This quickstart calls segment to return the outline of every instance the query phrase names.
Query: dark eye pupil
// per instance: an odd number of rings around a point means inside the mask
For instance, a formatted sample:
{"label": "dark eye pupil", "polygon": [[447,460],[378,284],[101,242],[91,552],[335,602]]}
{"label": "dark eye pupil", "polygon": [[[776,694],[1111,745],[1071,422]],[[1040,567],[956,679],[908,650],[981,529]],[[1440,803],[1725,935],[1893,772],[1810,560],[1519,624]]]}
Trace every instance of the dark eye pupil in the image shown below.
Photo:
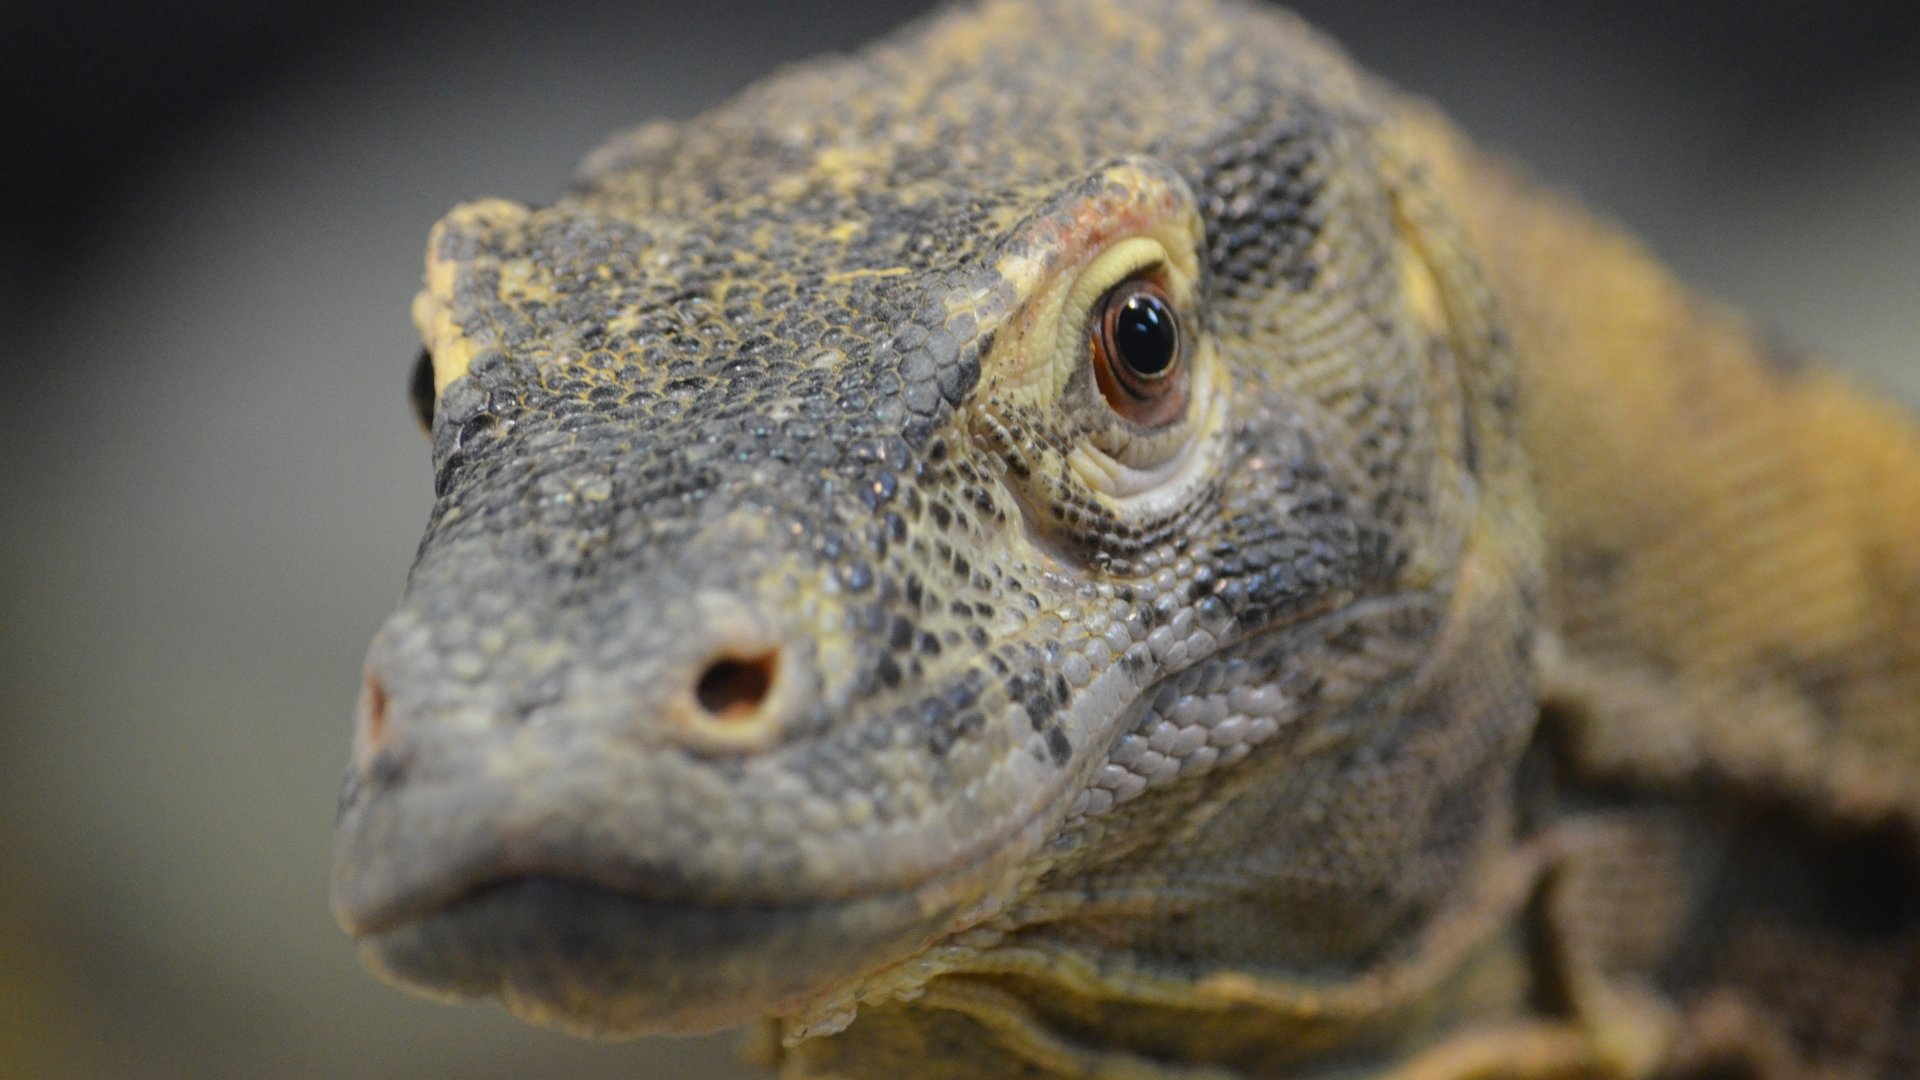
{"label": "dark eye pupil", "polygon": [[1173,314],[1159,297],[1148,293],[1136,293],[1126,299],[1114,318],[1112,333],[1113,346],[1120,359],[1135,375],[1154,377],[1164,374],[1173,364],[1179,338]]}

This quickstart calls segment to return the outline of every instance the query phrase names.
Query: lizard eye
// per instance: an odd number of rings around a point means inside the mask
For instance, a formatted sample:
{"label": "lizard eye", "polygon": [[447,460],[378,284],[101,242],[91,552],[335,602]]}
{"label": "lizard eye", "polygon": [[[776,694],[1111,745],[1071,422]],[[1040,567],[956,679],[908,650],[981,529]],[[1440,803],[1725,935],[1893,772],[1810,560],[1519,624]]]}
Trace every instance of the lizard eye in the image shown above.
{"label": "lizard eye", "polygon": [[1104,400],[1120,417],[1145,427],[1157,427],[1180,415],[1185,404],[1181,331],[1167,291],[1151,278],[1137,277],[1125,280],[1108,292],[1096,307],[1091,335],[1092,361],[1096,383]]}
{"label": "lizard eye", "polygon": [[436,400],[432,359],[428,350],[422,349],[413,365],[409,379],[409,398],[420,426],[430,433]]}
{"label": "lizard eye", "polygon": [[1075,386],[1068,406],[1076,415],[1091,482],[1118,490],[1144,490],[1159,483],[1161,473],[1189,455],[1203,426],[1195,411],[1211,413],[1214,402],[1211,353],[1196,315],[1196,259],[1178,237],[1148,233],[1116,241],[1094,256],[1071,283],[1063,307],[1054,354],[1071,372],[1062,386]]}
{"label": "lizard eye", "polygon": [[1007,476],[1032,522],[1073,549],[1108,550],[1144,543],[1207,496],[1230,444],[1230,371],[1210,322],[1203,277],[1204,224],[1184,180],[1157,162],[1140,158],[1105,165],[1096,185],[1077,184],[1030,217],[995,267],[1023,299],[995,332],[982,366],[972,414],[976,435],[1007,459]]}

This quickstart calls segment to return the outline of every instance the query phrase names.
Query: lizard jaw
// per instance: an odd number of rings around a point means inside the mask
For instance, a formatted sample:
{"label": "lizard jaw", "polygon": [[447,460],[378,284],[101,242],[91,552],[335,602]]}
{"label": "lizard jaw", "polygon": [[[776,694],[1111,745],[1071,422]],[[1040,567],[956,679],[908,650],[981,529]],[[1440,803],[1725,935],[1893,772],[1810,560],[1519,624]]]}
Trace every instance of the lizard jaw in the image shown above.
{"label": "lizard jaw", "polygon": [[362,958],[382,976],[428,996],[453,1000],[497,996],[509,1010],[527,1020],[595,1037],[702,1033],[797,1009],[822,992],[922,947],[928,938],[951,931],[951,912],[924,912],[918,894],[906,893],[790,907],[732,907],[647,900],[588,882],[534,875],[496,881],[430,913],[361,938]]}
{"label": "lizard jaw", "polygon": [[449,1001],[494,997],[520,1018],[593,1038],[628,1038],[654,1034],[702,1034],[771,1016],[813,1015],[822,1003],[844,1001],[873,976],[990,916],[1061,815],[1057,798],[987,847],[914,884],[870,893],[812,897],[788,903],[652,894],[637,878],[560,860],[505,861],[438,895],[386,896],[382,903],[362,904],[336,898],[337,916],[358,941],[363,962],[384,978],[418,994]]}

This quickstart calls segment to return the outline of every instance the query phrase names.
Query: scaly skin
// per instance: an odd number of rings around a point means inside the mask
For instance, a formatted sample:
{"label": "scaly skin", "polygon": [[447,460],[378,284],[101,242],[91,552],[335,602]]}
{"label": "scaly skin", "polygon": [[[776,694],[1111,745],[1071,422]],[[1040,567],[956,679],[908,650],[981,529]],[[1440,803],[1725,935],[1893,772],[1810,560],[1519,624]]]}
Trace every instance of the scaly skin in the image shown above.
{"label": "scaly skin", "polygon": [[[1283,15],[1206,1],[1048,0],[949,12],[853,58],[797,67],[687,125],[649,125],[611,141],[551,208],[474,202],[436,227],[415,315],[429,350],[437,502],[401,607],[374,642],[336,845],[335,908],[377,969],[428,994],[497,997],[528,1018],[602,1036],[700,1030],[771,1017],[766,1057],[789,1076],[1897,1077],[1920,1067],[1920,441],[1903,420],[1756,343],[1738,321],[1692,300],[1632,245],[1516,178]],[[1091,346],[1110,287],[1151,278],[1180,324],[1180,362],[1150,413],[1113,394]]]}

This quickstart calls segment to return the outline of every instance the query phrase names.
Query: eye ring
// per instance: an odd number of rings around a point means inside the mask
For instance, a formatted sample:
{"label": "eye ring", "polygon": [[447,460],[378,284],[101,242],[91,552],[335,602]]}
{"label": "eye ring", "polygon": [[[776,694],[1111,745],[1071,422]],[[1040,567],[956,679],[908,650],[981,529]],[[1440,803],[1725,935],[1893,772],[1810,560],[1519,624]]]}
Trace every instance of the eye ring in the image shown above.
{"label": "eye ring", "polygon": [[1185,407],[1186,391],[1184,338],[1168,291],[1151,277],[1134,277],[1117,284],[1096,305],[1091,327],[1091,354],[1096,384],[1109,407],[1123,419],[1145,427],[1161,426],[1178,416]]}

